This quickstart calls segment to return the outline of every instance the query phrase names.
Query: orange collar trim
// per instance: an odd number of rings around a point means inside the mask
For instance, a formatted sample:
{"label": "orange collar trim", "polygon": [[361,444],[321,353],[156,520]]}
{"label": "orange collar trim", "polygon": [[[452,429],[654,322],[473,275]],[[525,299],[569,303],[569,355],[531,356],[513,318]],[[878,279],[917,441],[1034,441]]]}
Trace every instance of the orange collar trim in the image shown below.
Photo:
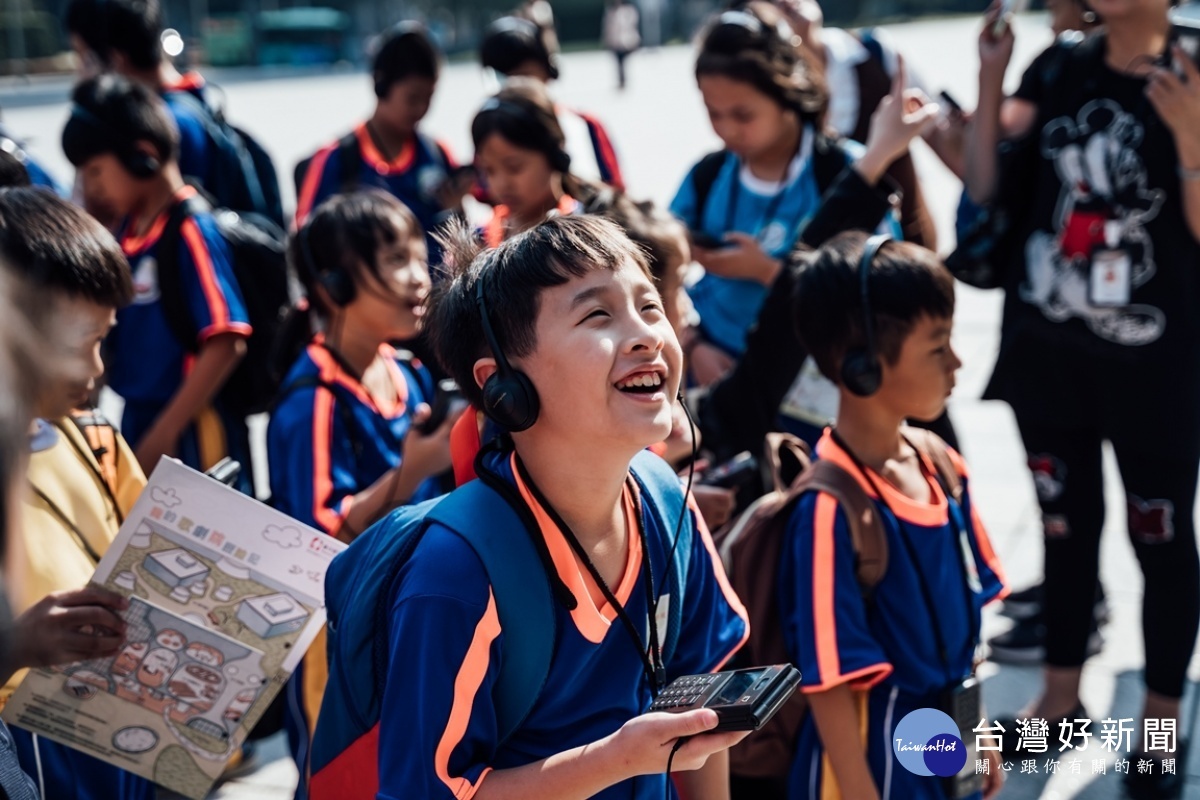
{"label": "orange collar trim", "polygon": [[[593,644],[599,644],[604,638],[618,614],[606,601],[596,602],[601,593],[598,585],[580,561],[561,530],[537,500],[521,478],[516,466],[515,453],[509,458],[519,492],[535,517],[559,577],[578,601],[575,609],[570,612],[572,619],[581,635]],[[640,576],[643,556],[637,521],[639,507],[627,482],[622,494],[628,543],[626,563],[620,580],[612,589],[613,595],[622,606],[627,604]]]}
{"label": "orange collar trim", "polygon": [[368,129],[367,123],[363,122],[354,130],[358,139],[360,152],[364,161],[379,174],[386,176],[398,174],[405,172],[412,167],[416,157],[416,134],[409,138],[394,159],[390,162],[385,159],[372,138]]}
{"label": "orange collar trim", "polygon": [[[191,186],[183,186],[175,195],[175,203],[159,213],[146,233],[140,237],[124,233],[120,243],[125,256],[129,257],[141,253],[157,242],[163,233],[166,223],[171,212],[177,204],[196,194],[196,189]],[[132,224],[127,226],[127,231],[132,228]]]}
{"label": "orange collar trim", "polygon": [[318,368],[321,380],[344,387],[355,395],[357,399],[377,414],[386,419],[393,420],[406,413],[409,396],[408,384],[396,361],[396,352],[389,344],[381,344],[378,351],[379,356],[383,358],[396,391],[396,399],[385,408],[380,406],[362,383],[346,372],[328,350],[323,346],[324,338],[323,334],[318,334],[307,348],[307,354]]}
{"label": "orange collar trim", "polygon": [[[883,495],[883,500],[898,518],[911,524],[924,527],[941,527],[948,523],[949,515],[947,499],[938,482],[931,478],[927,478],[931,491],[932,502],[920,502],[909,497],[868,466],[867,468]],[[816,448],[817,457],[833,462],[851,474],[869,496],[874,499],[879,499],[870,481],[861,472],[851,456],[833,440],[830,429],[826,429]],[[927,477],[936,474],[934,466],[922,455],[918,454],[924,464]]]}

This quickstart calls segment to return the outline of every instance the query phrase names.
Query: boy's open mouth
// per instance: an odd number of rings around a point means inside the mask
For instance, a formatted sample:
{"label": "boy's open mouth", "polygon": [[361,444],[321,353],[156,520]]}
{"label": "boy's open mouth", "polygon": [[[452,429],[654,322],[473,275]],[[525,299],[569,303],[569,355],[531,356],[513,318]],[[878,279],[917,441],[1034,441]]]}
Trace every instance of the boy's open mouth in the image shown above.
{"label": "boy's open mouth", "polygon": [[653,394],[661,390],[663,383],[662,376],[655,372],[647,372],[634,375],[616,383],[616,388],[620,391],[632,394]]}

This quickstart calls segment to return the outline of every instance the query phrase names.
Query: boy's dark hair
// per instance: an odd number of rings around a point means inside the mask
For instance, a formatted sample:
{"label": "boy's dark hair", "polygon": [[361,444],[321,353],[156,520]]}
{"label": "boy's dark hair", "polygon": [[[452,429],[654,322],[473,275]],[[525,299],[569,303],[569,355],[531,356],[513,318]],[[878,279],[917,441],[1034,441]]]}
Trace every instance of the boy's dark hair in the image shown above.
{"label": "boy's dark hair", "polygon": [[615,270],[628,259],[651,276],[644,253],[629,240],[613,222],[597,217],[585,215],[556,216],[490,249],[483,249],[474,233],[461,224],[438,236],[446,251],[445,263],[450,271],[435,285],[426,316],[425,330],[440,364],[460,387],[465,397],[476,408],[482,408],[482,394],[473,377],[476,360],[492,355],[485,341],[476,295],[478,284],[483,280],[490,323],[505,356],[511,360],[530,355],[536,348],[536,328],[542,290],[562,285],[595,269]]}
{"label": "boy's dark hair", "polygon": [[[62,147],[67,159],[78,168],[94,157],[108,153],[113,154],[132,175],[144,177],[145,167],[161,169],[161,165],[177,160],[179,147],[179,133],[163,101],[148,88],[118,75],[106,74],[81,82],[72,93],[73,108],[62,135]],[[145,141],[151,144],[157,155],[157,165],[137,148],[136,143]]]}
{"label": "boy's dark hair", "polygon": [[599,216],[618,224],[631,241],[645,252],[649,268],[657,285],[662,289],[667,268],[671,259],[677,234],[685,231],[677,218],[648,201],[635,201],[617,189],[605,186],[585,206],[585,213]]}
{"label": "boy's dark hair", "polygon": [[695,78],[714,75],[749,84],[784,108],[795,111],[803,124],[820,124],[828,105],[828,90],[820,73],[804,60],[792,41],[792,31],[777,8],[765,2],[752,2],[739,9],[727,11],[716,17],[703,32],[695,69]]}
{"label": "boy's dark hair", "polygon": [[0,189],[0,259],[33,290],[57,291],[73,297],[81,297],[103,306],[120,308],[128,304],[133,296],[132,278],[127,260],[111,233],[83,210],[42,187]]}
{"label": "boy's dark hair", "polygon": [[23,187],[31,185],[31,179],[23,159],[16,153],[4,148],[4,140],[0,140],[0,188],[9,187]]}
{"label": "boy's dark hair", "polygon": [[163,57],[161,38],[163,27],[162,10],[158,0],[73,0],[67,7],[65,18],[66,32],[80,37],[106,67],[111,67],[114,53],[122,53],[133,68],[140,70],[152,70],[159,66]]}
{"label": "boy's dark hair", "polygon": [[534,21],[514,16],[507,16],[495,20],[485,29],[480,47],[480,64],[506,76],[528,61],[535,61],[545,68],[552,80],[560,77],[556,59],[547,46],[542,29]]}
{"label": "boy's dark hair", "polygon": [[[794,254],[792,258],[800,261],[793,304],[796,331],[801,343],[813,358],[824,376],[839,384],[842,359],[849,350],[866,346],[863,318],[860,264],[868,234],[856,231],[840,234],[816,251]],[[871,262],[868,280],[868,295],[874,323],[875,343],[879,356],[885,363],[894,364],[899,356],[902,345],[915,323],[923,316],[951,318],[955,309],[954,279],[935,253],[912,243],[893,241],[885,244]]]}
{"label": "boy's dark hair", "polygon": [[425,28],[419,22],[405,21],[394,26],[382,35],[374,57],[372,70],[376,97],[380,99],[386,98],[394,84],[410,77],[425,78],[436,81],[439,74],[440,52]]}

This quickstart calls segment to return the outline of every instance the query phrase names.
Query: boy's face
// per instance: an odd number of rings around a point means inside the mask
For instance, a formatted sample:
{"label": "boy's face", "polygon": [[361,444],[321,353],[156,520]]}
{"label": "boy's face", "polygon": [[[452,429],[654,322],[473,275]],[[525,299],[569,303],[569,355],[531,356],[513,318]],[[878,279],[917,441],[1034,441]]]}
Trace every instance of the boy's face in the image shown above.
{"label": "boy's face", "polygon": [[382,118],[395,132],[404,136],[412,136],[419,122],[428,113],[436,86],[436,80],[424,77],[411,76],[392,83],[387,95],[378,101],[378,109]]}
{"label": "boy's face", "polygon": [[924,315],[916,321],[901,347],[898,359],[894,364],[882,363],[882,381],[880,389],[873,399],[886,404],[904,417],[921,421],[931,421],[940,416],[955,385],[955,374],[962,364],[951,345],[952,319]]}
{"label": "boy's face", "polygon": [[427,262],[426,247],[422,238],[399,237],[397,242],[380,244],[375,255],[382,281],[364,269],[363,275],[366,285],[361,286],[348,311],[369,324],[380,342],[410,339],[418,333],[431,285]]}
{"label": "boy's face", "polygon": [[138,180],[125,169],[115,155],[108,152],[91,158],[80,167],[79,174],[83,195],[89,203],[123,217],[129,215],[139,206],[144,193],[143,182]]}
{"label": "boy's face", "polygon": [[682,351],[663,309],[661,297],[649,277],[631,260],[611,272],[598,268],[561,286],[543,289],[539,301],[535,351],[518,362],[537,389],[542,409],[533,430],[559,441],[579,443],[589,449],[628,449],[634,452],[668,437],[672,428],[672,405],[679,389],[682,370]]}
{"label": "boy's face", "polygon": [[44,396],[39,400],[38,416],[49,419],[56,419],[66,415],[72,409],[87,403],[95,386],[95,381],[105,372],[101,356],[101,344],[116,322],[116,312],[112,307],[100,305],[89,299],[71,296],[56,292],[53,297],[47,328],[48,340],[53,357],[53,369]]}

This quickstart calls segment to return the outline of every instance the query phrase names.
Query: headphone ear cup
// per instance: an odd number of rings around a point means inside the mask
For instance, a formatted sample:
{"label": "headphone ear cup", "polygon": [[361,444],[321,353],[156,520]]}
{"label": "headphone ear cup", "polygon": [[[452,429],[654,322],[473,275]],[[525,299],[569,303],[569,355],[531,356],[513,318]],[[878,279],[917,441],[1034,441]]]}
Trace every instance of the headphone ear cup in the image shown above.
{"label": "headphone ear cup", "polygon": [[843,386],[854,395],[861,397],[870,397],[878,391],[882,381],[882,374],[881,367],[877,359],[872,357],[865,349],[855,349],[847,353],[843,359],[841,369],[841,381]]}
{"label": "headphone ear cup", "polygon": [[161,168],[161,162],[156,158],[139,150],[135,150],[118,155],[123,167],[136,178],[147,179],[155,175]]}
{"label": "headphone ear cup", "polygon": [[565,174],[569,172],[571,161],[570,155],[564,149],[557,148],[553,153],[550,159],[550,163],[553,170]]}
{"label": "headphone ear cup", "polygon": [[521,432],[531,427],[536,422],[540,408],[540,400],[532,383],[524,373],[517,370],[512,370],[506,375],[501,375],[499,371],[489,377],[482,388],[485,413],[494,421],[510,432]]}
{"label": "headphone ear cup", "polygon": [[333,303],[339,307],[345,307],[355,300],[356,290],[353,282],[346,273],[340,270],[329,270],[319,275],[319,282]]}

